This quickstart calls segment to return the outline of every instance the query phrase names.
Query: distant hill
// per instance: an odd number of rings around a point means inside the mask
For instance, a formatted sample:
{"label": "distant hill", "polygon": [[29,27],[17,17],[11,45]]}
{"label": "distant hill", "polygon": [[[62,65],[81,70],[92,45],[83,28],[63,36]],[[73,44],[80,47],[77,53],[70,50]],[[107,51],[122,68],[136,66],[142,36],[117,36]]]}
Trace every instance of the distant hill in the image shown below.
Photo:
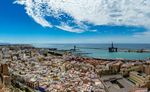
{"label": "distant hill", "polygon": [[0,45],[10,45],[10,43],[0,43]]}

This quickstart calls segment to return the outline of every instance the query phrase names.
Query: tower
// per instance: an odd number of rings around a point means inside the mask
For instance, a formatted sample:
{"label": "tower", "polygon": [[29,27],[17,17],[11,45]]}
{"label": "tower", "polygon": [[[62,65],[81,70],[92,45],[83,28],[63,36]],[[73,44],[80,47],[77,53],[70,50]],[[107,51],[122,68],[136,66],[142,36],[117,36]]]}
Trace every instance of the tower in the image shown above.
{"label": "tower", "polygon": [[9,75],[8,65],[6,64],[1,64],[1,78],[2,82],[5,86],[9,86],[11,83],[11,79]]}
{"label": "tower", "polygon": [[75,45],[73,50],[76,51],[76,47]]}
{"label": "tower", "polygon": [[114,48],[113,42],[112,41],[112,46],[110,47]]}
{"label": "tower", "polygon": [[118,52],[118,48],[114,47],[114,45],[112,41],[111,47],[108,48],[109,52]]}

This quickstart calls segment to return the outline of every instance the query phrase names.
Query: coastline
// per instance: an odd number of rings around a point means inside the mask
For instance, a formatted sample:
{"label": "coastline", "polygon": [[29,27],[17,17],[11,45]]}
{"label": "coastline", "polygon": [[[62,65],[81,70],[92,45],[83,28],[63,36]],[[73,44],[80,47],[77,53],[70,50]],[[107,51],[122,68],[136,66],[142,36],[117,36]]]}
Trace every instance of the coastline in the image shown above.
{"label": "coastline", "polygon": [[[46,45],[42,46],[37,47],[39,46],[37,44],[37,46],[33,44],[1,44],[0,47],[8,47],[6,46],[10,47],[14,47],[12,46],[16,47],[19,46],[17,47],[22,47],[22,48],[26,47],[33,48],[37,48],[41,49],[40,48],[46,49],[57,50],[57,52],[62,52],[60,53],[68,52],[73,54],[77,56],[84,57],[99,59],[104,60],[113,60],[111,61],[118,60],[123,60],[127,61],[132,60],[130,61],[134,60],[132,61],[141,60],[145,60],[150,59],[150,49],[134,49],[122,48],[118,48],[118,52],[116,53],[107,53],[111,55],[112,54],[116,54],[117,56],[117,53],[128,53],[132,55],[132,53],[139,54],[149,54],[149,57],[141,59],[131,59],[118,57],[114,58],[109,57],[109,58],[104,57],[102,56],[96,57],[91,54],[94,54],[94,52],[87,52],[83,50],[82,50],[80,51],[81,48],[83,49],[84,48],[85,49],[89,49],[102,50],[109,51],[105,48],[89,48],[85,47],[87,48],[83,47],[83,48],[81,47],[80,48],[79,46],[77,51],[71,51],[73,50],[69,47],[71,49],[61,49],[57,47],[52,47],[48,45],[49,46],[43,47]],[[78,45],[76,44],[71,44],[72,48],[74,45]],[[65,47],[65,44],[61,44],[61,45],[64,45]],[[60,45],[60,44],[56,44],[56,45]],[[52,45],[54,45],[53,43]]]}
{"label": "coastline", "polygon": [[[125,89],[120,89],[121,91],[126,89],[131,90],[128,88],[134,88],[134,86],[130,87],[127,86],[122,83],[124,83],[129,84],[127,83],[131,84],[132,79],[130,80],[127,79],[133,76],[129,74],[131,73],[136,73],[139,71],[145,72],[143,69],[149,65],[150,61],[146,60],[139,60],[117,59],[109,59],[95,58],[80,56],[76,56],[72,54],[72,50],[59,50],[56,48],[37,48],[30,45],[7,45],[3,46],[0,46],[1,50],[1,66],[5,66],[10,68],[8,69],[6,68],[8,72],[7,72],[9,76],[7,76],[13,80],[9,85],[11,84],[15,87],[17,87],[13,84],[21,85],[16,88],[23,89],[27,88],[34,91],[37,90],[48,90],[45,92],[53,92],[52,89],[61,90],[67,92],[67,90],[76,90],[75,92],[78,90],[103,90],[101,91],[104,92],[114,92],[110,90],[106,82],[110,82],[112,87],[114,86],[113,82],[109,80],[111,79],[123,82],[114,85],[118,85],[124,86]],[[112,88],[116,92],[117,88]],[[91,87],[93,89],[87,89]],[[148,84],[144,84],[142,85],[146,85]],[[127,76],[129,77],[124,77]],[[17,83],[19,82],[20,84]],[[147,82],[142,82],[145,83]]]}

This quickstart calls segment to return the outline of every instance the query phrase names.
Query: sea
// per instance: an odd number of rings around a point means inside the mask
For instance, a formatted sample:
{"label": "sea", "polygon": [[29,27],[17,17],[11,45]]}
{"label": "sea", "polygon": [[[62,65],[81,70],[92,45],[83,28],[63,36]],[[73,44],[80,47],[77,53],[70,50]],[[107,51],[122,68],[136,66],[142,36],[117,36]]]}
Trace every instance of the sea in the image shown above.
{"label": "sea", "polygon": [[76,53],[78,53],[80,55],[94,58],[111,59],[120,59],[137,60],[143,60],[150,59],[150,52],[139,53],[135,52],[130,52],[120,51],[121,50],[139,50],[141,49],[150,50],[150,44],[114,44],[114,47],[117,47],[119,51],[111,53],[108,50],[108,48],[111,47],[111,43],[109,44],[33,44],[33,46],[43,48],[57,48],[59,50],[69,50],[74,48],[75,45],[76,47]]}

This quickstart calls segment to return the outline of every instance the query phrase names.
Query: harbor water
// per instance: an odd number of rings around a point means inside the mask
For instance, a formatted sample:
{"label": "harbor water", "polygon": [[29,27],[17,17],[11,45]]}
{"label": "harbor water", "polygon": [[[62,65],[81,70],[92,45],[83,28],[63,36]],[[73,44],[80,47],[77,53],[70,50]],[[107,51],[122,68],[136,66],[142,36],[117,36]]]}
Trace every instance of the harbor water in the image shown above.
{"label": "harbor water", "polygon": [[[36,47],[49,48],[57,48],[59,50],[69,50],[74,48],[75,45],[77,47],[77,51],[81,53],[88,53],[86,54],[85,55],[85,56],[97,58],[112,59],[131,59],[131,60],[133,59],[142,60],[150,58],[150,52],[145,52],[141,53],[135,52],[130,52],[120,51],[112,53],[111,54],[108,50],[108,46],[109,47],[112,45],[110,44],[34,44],[32,45]],[[114,44],[114,46],[118,48],[120,50],[139,50],[141,49],[150,50],[150,44]]]}

